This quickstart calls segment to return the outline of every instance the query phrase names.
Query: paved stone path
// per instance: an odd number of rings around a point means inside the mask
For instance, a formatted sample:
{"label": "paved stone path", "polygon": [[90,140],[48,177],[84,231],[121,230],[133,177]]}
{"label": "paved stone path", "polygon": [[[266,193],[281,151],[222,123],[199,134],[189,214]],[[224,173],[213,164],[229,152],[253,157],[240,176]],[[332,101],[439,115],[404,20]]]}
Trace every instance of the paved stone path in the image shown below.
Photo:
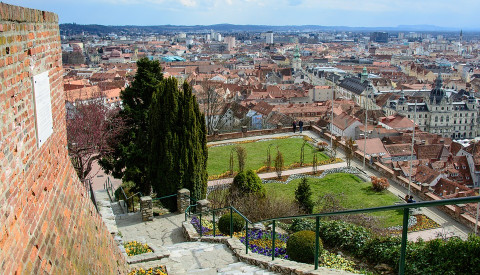
{"label": "paved stone path", "polygon": [[147,268],[165,265],[169,274],[271,274],[275,274],[258,267],[239,262],[228,247],[223,244],[200,242],[186,242],[183,236],[182,229],[182,223],[185,217],[184,214],[167,214],[158,217],[154,217],[154,220],[149,222],[142,222],[140,213],[117,215],[115,219],[117,227],[124,242],[134,240],[153,245],[166,251],[169,256],[160,260],[151,261],[142,263],[132,264],[131,268]]}
{"label": "paved stone path", "polygon": [[[282,171],[282,176],[312,172],[313,172],[312,167],[302,167],[304,168],[300,168]],[[326,170],[336,168],[345,167],[348,165],[344,162],[339,163],[329,164],[321,166],[317,166],[317,170]],[[213,186],[225,184],[229,184],[233,182],[233,178],[224,178],[222,179],[209,181],[207,186]],[[266,173],[261,173],[257,175],[262,179],[274,178],[278,176],[277,175],[276,172],[270,172]]]}

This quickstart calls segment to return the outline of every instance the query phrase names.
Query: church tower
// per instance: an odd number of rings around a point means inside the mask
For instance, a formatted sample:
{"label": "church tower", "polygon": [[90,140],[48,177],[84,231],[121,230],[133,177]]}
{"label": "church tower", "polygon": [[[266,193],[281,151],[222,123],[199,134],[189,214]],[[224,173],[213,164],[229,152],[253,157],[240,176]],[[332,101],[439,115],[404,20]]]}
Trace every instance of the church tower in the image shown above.
{"label": "church tower", "polygon": [[363,83],[368,80],[368,74],[367,69],[368,68],[364,67],[362,72],[361,75],[361,83]]}
{"label": "church tower", "polygon": [[294,57],[292,61],[292,66],[295,72],[299,71],[301,68],[301,60],[298,46],[297,44],[294,53]]}

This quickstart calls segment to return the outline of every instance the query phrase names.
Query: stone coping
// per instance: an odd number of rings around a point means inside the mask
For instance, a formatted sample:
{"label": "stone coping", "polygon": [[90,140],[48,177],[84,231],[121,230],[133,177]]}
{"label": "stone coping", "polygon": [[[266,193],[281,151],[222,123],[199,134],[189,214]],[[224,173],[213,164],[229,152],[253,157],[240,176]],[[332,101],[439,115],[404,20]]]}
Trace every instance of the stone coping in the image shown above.
{"label": "stone coping", "polygon": [[245,253],[245,246],[238,238],[222,237],[200,237],[191,223],[187,221],[182,223],[183,234],[187,241],[198,241],[218,243],[225,243],[239,260],[248,264],[257,266],[267,270],[283,274],[302,274],[306,275],[313,274],[355,274],[345,271],[331,269],[323,267],[319,267],[318,270],[314,270],[313,264],[306,264],[284,259],[277,258],[272,262],[271,257],[251,252],[248,254]]}
{"label": "stone coping", "polygon": [[[169,257],[170,254],[168,250],[160,248],[154,245],[144,242],[137,240],[129,240],[125,241],[120,238],[121,239],[117,239],[117,240],[119,244],[118,246],[126,260],[128,264],[132,264],[151,261],[158,260],[167,257]],[[130,241],[138,241],[144,243],[145,243],[149,246],[152,251],[152,252],[145,253],[133,256],[128,256],[125,249],[123,245],[124,242],[128,242]]]}

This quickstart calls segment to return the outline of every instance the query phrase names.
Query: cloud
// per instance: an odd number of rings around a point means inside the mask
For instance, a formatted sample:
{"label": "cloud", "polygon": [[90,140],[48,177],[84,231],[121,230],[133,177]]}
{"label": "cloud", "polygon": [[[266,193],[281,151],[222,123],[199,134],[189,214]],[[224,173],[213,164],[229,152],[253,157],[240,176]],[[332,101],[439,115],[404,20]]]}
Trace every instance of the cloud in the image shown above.
{"label": "cloud", "polygon": [[301,0],[288,0],[288,4],[291,6],[296,6],[301,5],[303,1]]}
{"label": "cloud", "polygon": [[197,5],[195,4],[197,4],[195,0],[180,0],[180,3],[184,6],[189,7],[193,7]]}

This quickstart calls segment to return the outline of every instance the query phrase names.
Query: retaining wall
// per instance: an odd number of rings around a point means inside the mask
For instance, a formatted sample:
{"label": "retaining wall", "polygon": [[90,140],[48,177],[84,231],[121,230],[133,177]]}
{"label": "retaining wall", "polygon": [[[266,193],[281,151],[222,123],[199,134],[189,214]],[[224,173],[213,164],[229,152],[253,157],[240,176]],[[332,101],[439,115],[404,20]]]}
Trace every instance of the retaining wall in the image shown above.
{"label": "retaining wall", "polygon": [[[127,268],[124,259],[89,197],[88,189],[80,182],[68,156],[66,135],[65,98],[63,88],[63,75],[58,19],[57,14],[0,3],[0,183],[0,269],[2,274],[126,274]],[[45,130],[39,121],[49,116],[43,116],[36,120],[34,98],[34,77],[47,72],[48,78],[45,87],[50,90],[51,109],[43,105],[36,108],[50,109],[53,123],[53,133],[39,144],[38,130]]]}

